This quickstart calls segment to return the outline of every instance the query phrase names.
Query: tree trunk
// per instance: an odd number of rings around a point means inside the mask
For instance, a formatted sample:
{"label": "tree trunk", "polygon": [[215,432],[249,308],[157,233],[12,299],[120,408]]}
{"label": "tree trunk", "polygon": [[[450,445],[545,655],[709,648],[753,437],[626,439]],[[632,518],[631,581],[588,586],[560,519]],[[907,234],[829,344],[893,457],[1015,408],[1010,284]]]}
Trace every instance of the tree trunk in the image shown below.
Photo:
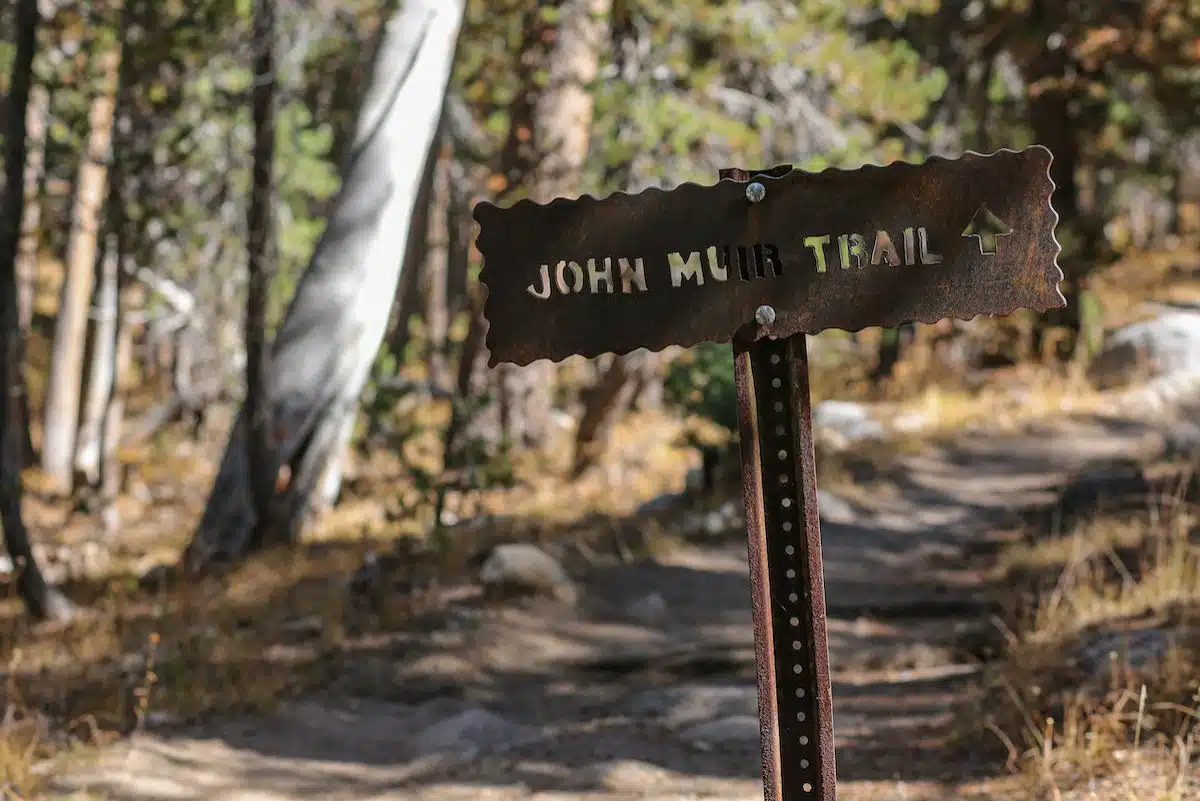
{"label": "tree trunk", "polygon": [[130,389],[130,371],[133,349],[133,331],[128,316],[128,311],[135,307],[132,299],[137,293],[128,277],[122,275],[119,280],[118,289],[116,337],[112,371],[113,379],[101,429],[99,445],[99,475],[98,480],[102,509],[101,516],[105,534],[114,534],[120,525],[117,516],[116,500],[121,488],[122,478],[118,452],[125,409],[125,400]]}
{"label": "tree trunk", "polygon": [[247,214],[248,247],[247,260],[248,281],[244,328],[246,347],[246,390],[244,410],[247,427],[247,446],[250,486],[255,525],[249,536],[249,547],[274,541],[280,536],[273,528],[278,465],[275,459],[272,411],[272,389],[267,346],[267,314],[270,284],[276,265],[273,206],[276,117],[276,52],[275,0],[255,0],[253,19],[254,69],[255,77],[252,102],[254,137],[251,197]]}
{"label": "tree trunk", "polygon": [[117,250],[116,236],[110,234],[97,261],[95,300],[91,323],[92,334],[84,401],[78,432],[74,465],[75,474],[89,487],[98,486],[100,476],[101,450],[100,440],[109,399],[113,391],[118,310],[118,276],[119,262],[122,256]]}
{"label": "tree trunk", "polygon": [[1085,276],[1082,262],[1086,256],[1087,244],[1078,240],[1084,234],[1079,225],[1078,185],[1076,178],[1079,156],[1079,146],[1077,128],[1070,112],[1070,100],[1065,92],[1049,89],[1031,101],[1030,118],[1036,141],[1050,148],[1054,156],[1050,171],[1055,186],[1052,201],[1060,220],[1059,225],[1071,235],[1067,240],[1075,245],[1061,257],[1064,271],[1063,293],[1067,300],[1066,308],[1043,314],[1034,329],[1033,344],[1035,353],[1042,353],[1046,347],[1045,340],[1049,327],[1060,326],[1067,329],[1070,338],[1058,343],[1054,355],[1059,360],[1069,360],[1075,352],[1082,330],[1080,300],[1085,287]]}
{"label": "tree trunk", "polygon": [[422,305],[421,280],[424,271],[428,247],[428,221],[434,174],[434,163],[428,158],[422,175],[409,224],[410,233],[402,262],[402,269],[397,288],[394,316],[388,341],[389,350],[399,365],[403,360],[410,338],[410,327],[413,318],[420,314]]}
{"label": "tree trunk", "polygon": [[[1039,50],[1028,72],[1032,94],[1028,106],[1028,118],[1036,142],[1049,148],[1053,155],[1049,174],[1055,185],[1051,202],[1059,216],[1059,230],[1067,245],[1061,258],[1064,274],[1062,290],[1067,302],[1066,307],[1041,315],[1033,332],[1033,344],[1036,353],[1044,352],[1046,335],[1051,327],[1060,326],[1068,330],[1070,339],[1058,343],[1055,356],[1064,362],[1073,356],[1082,331],[1081,298],[1084,287],[1087,243],[1082,241],[1086,235],[1079,224],[1079,186],[1076,173],[1080,162],[1079,127],[1072,110],[1070,93],[1062,87],[1070,68],[1066,47],[1060,46]],[[1031,24],[1052,31],[1067,30],[1069,11],[1064,3],[1039,2],[1030,7]]]}
{"label": "tree trunk", "polygon": [[428,216],[428,238],[424,270],[425,326],[427,338],[427,361],[430,379],[435,387],[446,388],[449,381],[446,353],[449,323],[448,294],[448,280],[450,187],[449,162],[452,155],[447,151],[439,154],[434,165],[433,183]]}
{"label": "tree trunk", "polygon": [[[33,322],[40,241],[41,188],[45,173],[45,149],[50,107],[50,93],[45,86],[32,86],[26,118],[28,146],[24,178],[24,192],[25,204],[16,261],[18,312],[21,334],[19,363],[25,365],[24,351]],[[20,464],[32,466],[34,453],[31,434],[32,412],[29,396],[22,379],[19,404],[21,453]]]}
{"label": "tree trunk", "polygon": [[[280,501],[279,530],[296,535],[309,509],[312,495],[344,448],[361,393],[385,333],[405,253],[416,196],[437,131],[463,13],[463,0],[409,0],[390,21],[375,63],[328,226],[317,245],[275,340],[269,365],[277,462],[290,468],[290,480]],[[256,518],[250,495],[245,408],[236,422],[203,517],[185,556],[190,567],[201,568],[216,558],[245,554]]]}
{"label": "tree trunk", "polygon": [[26,122],[39,17],[37,0],[20,0],[16,11],[15,52],[10,83],[10,102],[4,156],[5,187],[0,204],[0,377],[3,382],[4,401],[0,410],[0,524],[3,528],[5,545],[17,572],[17,589],[30,614],[39,619],[61,619],[70,616],[73,607],[65,597],[47,584],[36,562],[22,514],[21,456],[19,403],[23,384],[16,265],[24,205],[23,179],[27,149]]}
{"label": "tree trunk", "polygon": [[17,259],[18,302],[20,326],[23,333],[27,335],[31,326],[34,312],[37,264],[39,252],[41,207],[39,193],[45,169],[45,149],[50,101],[49,91],[43,86],[31,87],[29,106],[26,116],[27,124],[28,149],[24,175],[25,208],[22,220]]}
{"label": "tree trunk", "polygon": [[643,350],[614,357],[612,362],[598,382],[585,394],[585,410],[580,420],[576,438],[572,478],[577,478],[598,461],[606,446],[612,428],[623,412],[630,407],[637,384],[637,378],[651,354]]}
{"label": "tree trunk", "polygon": [[878,361],[871,377],[873,382],[878,383],[891,379],[894,374],[895,368],[899,363],[908,347],[914,341],[916,334],[916,326],[912,323],[906,323],[893,328],[886,328],[882,330],[878,352]]}
{"label": "tree trunk", "polygon": [[[577,477],[598,461],[607,446],[607,439],[615,423],[630,407],[643,388],[643,382],[653,373],[658,355],[643,351],[638,353],[616,356],[595,386],[585,397],[584,410],[575,438],[573,474]],[[632,18],[628,6],[612,9],[612,0],[605,2],[588,1],[585,5],[594,13],[602,17],[611,11],[614,17],[611,32],[615,52],[622,54],[617,60],[622,71],[635,64],[629,64],[619,40],[630,35]],[[577,44],[574,48],[577,63],[590,68],[590,75],[595,76],[595,62],[586,62],[588,48]],[[589,41],[593,58],[598,57],[600,42],[595,37]],[[629,173],[629,165],[622,165],[622,172]]]}
{"label": "tree trunk", "polygon": [[56,323],[51,365],[47,384],[43,425],[42,468],[59,490],[70,491],[78,417],[89,304],[92,294],[100,210],[104,200],[120,51],[115,49],[101,55],[98,62],[103,87],[91,103],[87,151],[79,170],[72,225],[68,242],[64,278]]}
{"label": "tree trunk", "polygon": [[663,352],[655,353],[647,352],[643,368],[635,378],[629,404],[632,409],[644,411],[661,409],[663,404],[665,391],[664,382],[664,367],[669,363],[668,354]]}
{"label": "tree trunk", "polygon": [[[500,161],[510,190],[530,182],[534,200],[544,202],[577,192],[589,146],[594,102],[590,86],[597,76],[600,55],[605,42],[612,0],[566,0],[557,4],[558,26],[547,24],[541,4],[529,11],[525,26],[523,54],[518,69],[518,82],[521,88],[510,109],[510,132]],[[540,447],[547,439],[555,365],[544,362],[521,367],[502,365],[497,372],[501,422],[508,443],[528,447]],[[539,59],[535,48],[543,42],[554,42],[550,53]],[[545,86],[538,85],[538,66],[549,72]]]}

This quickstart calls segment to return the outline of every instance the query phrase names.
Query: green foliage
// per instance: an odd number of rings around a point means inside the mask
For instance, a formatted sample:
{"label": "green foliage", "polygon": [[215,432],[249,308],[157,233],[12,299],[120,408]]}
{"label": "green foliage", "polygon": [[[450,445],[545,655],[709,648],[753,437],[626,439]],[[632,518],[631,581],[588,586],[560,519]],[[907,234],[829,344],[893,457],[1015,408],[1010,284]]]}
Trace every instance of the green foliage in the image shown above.
{"label": "green foliage", "polygon": [[709,420],[732,432],[737,431],[737,407],[732,354],[729,344],[704,343],[688,350],[673,361],[665,378],[664,389],[665,400],[674,407]]}
{"label": "green foliage", "polygon": [[280,321],[296,285],[326,224],[324,217],[313,213],[320,203],[333,197],[340,184],[337,168],[329,159],[333,138],[330,126],[316,122],[308,108],[298,101],[293,101],[280,109],[277,125],[277,190],[279,201],[279,266],[272,285],[272,322]]}

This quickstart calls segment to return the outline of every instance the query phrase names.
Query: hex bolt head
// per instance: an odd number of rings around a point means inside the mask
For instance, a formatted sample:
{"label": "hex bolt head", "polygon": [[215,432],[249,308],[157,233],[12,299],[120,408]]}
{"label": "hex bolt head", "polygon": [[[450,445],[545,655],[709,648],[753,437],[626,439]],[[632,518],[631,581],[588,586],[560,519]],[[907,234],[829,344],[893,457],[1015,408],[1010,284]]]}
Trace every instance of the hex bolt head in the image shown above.
{"label": "hex bolt head", "polygon": [[776,312],[770,305],[762,305],[755,311],[755,320],[760,325],[770,325],[776,320]]}
{"label": "hex bolt head", "polygon": [[746,197],[750,203],[757,203],[762,201],[765,197],[766,191],[765,186],[761,183],[756,181],[748,184],[746,188]]}

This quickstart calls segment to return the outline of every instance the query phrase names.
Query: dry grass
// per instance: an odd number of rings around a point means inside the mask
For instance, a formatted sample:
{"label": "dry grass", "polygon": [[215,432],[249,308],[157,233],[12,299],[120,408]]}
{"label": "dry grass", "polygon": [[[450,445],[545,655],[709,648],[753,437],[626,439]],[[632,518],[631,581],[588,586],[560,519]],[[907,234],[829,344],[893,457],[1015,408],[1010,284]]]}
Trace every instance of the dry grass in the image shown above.
{"label": "dry grass", "polygon": [[1084,797],[1183,801],[1195,798],[1200,774],[1200,606],[1200,532],[1192,515],[1182,511],[1166,518],[1093,520],[1064,536],[1014,548],[1003,557],[999,573],[1031,586],[1013,619],[1008,659],[994,673],[987,705],[988,728],[1008,746],[1011,766],[1022,770],[1037,798],[1059,798],[1081,788],[1104,788],[1104,794]]}
{"label": "dry grass", "polygon": [[[418,597],[385,593],[385,606],[364,610],[353,606],[346,584],[369,550],[386,551],[398,538],[428,531],[428,522],[406,516],[396,496],[412,492],[405,463],[383,454],[359,465],[347,500],[309,533],[302,547],[256,555],[223,574],[196,581],[169,579],[159,588],[135,579],[151,563],[172,564],[197,518],[211,472],[204,454],[149,447],[132,471],[147,493],[163,500],[141,504],[122,498],[127,535],[104,546],[112,552],[101,573],[76,578],[63,586],[87,611],[68,625],[31,624],[15,596],[0,600],[0,672],[9,718],[0,717],[0,783],[28,797],[36,790],[38,761],[75,745],[93,746],[135,729],[146,719],[187,720],[218,713],[268,710],[278,702],[326,684],[345,661],[373,641],[411,628],[413,617],[432,610]],[[484,512],[496,516],[491,526],[454,535],[431,569],[448,582],[462,577],[472,556],[497,540],[568,537],[581,548],[613,548],[626,557],[671,547],[669,534],[647,519],[637,526],[639,538],[610,545],[615,531],[604,524],[631,516],[639,504],[666,491],[680,490],[695,454],[677,445],[681,422],[645,414],[622,423],[614,433],[613,451],[606,465],[574,483],[567,480],[570,432],[563,432],[538,462],[518,460],[518,485],[492,488],[451,506],[465,516]],[[36,541],[69,548],[88,539],[88,515],[65,516],[61,500],[39,490],[37,472],[31,472],[29,514]]]}
{"label": "dry grass", "polygon": [[[423,497],[413,485],[414,469],[440,462],[436,432],[446,410],[433,403],[415,412],[420,434],[376,450],[350,467],[346,500],[315,531],[304,549],[258,555],[225,576],[153,590],[131,579],[151,562],[171,562],[198,518],[224,438],[219,430],[192,446],[172,431],[122,457],[138,489],[121,497],[122,537],[103,545],[110,556],[106,574],[78,581],[69,589],[88,605],[88,613],[66,627],[31,626],[15,599],[0,600],[0,656],[4,687],[0,716],[0,800],[36,794],[39,759],[75,744],[96,744],[143,724],[149,716],[192,717],[234,709],[261,709],[326,682],[351,639],[344,581],[368,549],[384,547],[400,535],[423,534],[432,522],[410,511]],[[998,679],[996,726],[1039,789],[1052,795],[1074,783],[1119,772],[1135,778],[1138,789],[1161,783],[1157,796],[1121,796],[1185,801],[1178,778],[1194,758],[1195,680],[1200,671],[1179,647],[1152,673],[1115,668],[1101,685],[1089,685],[1060,669],[1081,635],[1116,620],[1163,618],[1176,632],[1195,632],[1200,595],[1200,567],[1195,549],[1177,521],[1136,526],[1098,522],[1075,534],[1007,555],[1006,571],[1055,569],[1060,577],[1014,625],[1012,662]],[[856,449],[859,456],[881,464],[928,443],[931,437],[974,425],[1016,427],[1032,418],[1095,411],[1105,402],[1079,375],[1028,364],[1004,370],[985,386],[968,391],[959,376],[941,371],[930,347],[918,345],[882,395],[868,387],[865,367],[813,367],[814,396],[882,400],[881,411],[903,435],[885,444]],[[562,430],[545,453],[517,455],[516,486],[462,496],[449,508],[463,519],[483,512],[521,522],[521,536],[586,527],[590,518],[627,516],[643,501],[680,488],[696,456],[677,444],[685,424],[652,414],[626,420],[615,431],[611,458],[581,481],[568,481],[571,431]],[[1189,253],[1147,256],[1118,264],[1095,281],[1111,323],[1133,318],[1140,299],[1200,297],[1200,276],[1179,278],[1172,265],[1195,261]],[[37,542],[72,548],[90,539],[96,522],[43,489],[33,471],[29,474],[26,510]],[[404,626],[415,610],[402,604],[377,616],[374,630]],[[642,548],[669,548],[671,537],[648,523]],[[52,320],[54,286],[39,288],[38,313]],[[48,355],[43,339],[34,337],[30,359],[44,366]],[[851,479],[835,467],[822,469],[822,484]],[[37,403],[44,370],[34,370],[30,389]],[[1114,554],[1134,579],[1128,582],[1113,565]],[[454,571],[466,554],[456,553],[443,568]]]}

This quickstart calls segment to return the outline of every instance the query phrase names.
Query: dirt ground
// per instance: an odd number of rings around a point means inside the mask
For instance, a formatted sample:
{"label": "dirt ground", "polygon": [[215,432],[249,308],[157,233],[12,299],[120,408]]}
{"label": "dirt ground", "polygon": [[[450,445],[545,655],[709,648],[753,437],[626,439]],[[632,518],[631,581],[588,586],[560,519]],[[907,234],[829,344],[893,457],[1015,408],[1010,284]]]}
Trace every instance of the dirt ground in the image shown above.
{"label": "dirt ground", "polygon": [[[735,520],[727,531],[696,535],[652,559],[570,568],[581,590],[579,603],[486,604],[471,586],[446,588],[442,610],[418,630],[369,640],[341,659],[320,694],[285,703],[270,717],[219,720],[185,727],[152,716],[135,737],[98,753],[69,755],[47,781],[55,796],[133,801],[288,801],[301,799],[682,801],[688,799],[748,801],[762,797],[745,549]],[[1162,447],[1160,436],[1147,426],[1089,421],[1036,428],[1014,436],[965,435],[902,460],[897,468],[861,479],[823,528],[840,799],[907,799],[1032,798],[1027,784],[1005,768],[1009,752],[977,724],[980,678],[999,635],[991,617],[1007,599],[989,579],[996,549],[1020,535],[1020,511],[1051,502],[1068,473]],[[1140,785],[1136,796],[1119,785],[1110,797],[1093,784],[1063,798],[1153,798],[1154,787]]]}

